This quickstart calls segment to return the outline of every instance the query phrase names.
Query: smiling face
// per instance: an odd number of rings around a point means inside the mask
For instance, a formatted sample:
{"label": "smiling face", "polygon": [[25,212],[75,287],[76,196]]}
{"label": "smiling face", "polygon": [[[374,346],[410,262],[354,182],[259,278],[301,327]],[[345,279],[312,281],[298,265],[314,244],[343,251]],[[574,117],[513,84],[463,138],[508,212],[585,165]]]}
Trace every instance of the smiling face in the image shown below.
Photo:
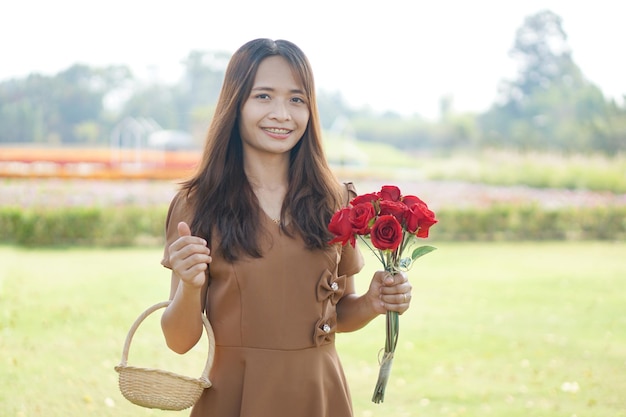
{"label": "smiling face", "polygon": [[296,79],[288,62],[282,56],[270,56],[262,61],[259,66],[249,95],[242,106],[239,119],[239,130],[243,144],[244,153],[250,155],[254,153],[263,154],[284,154],[291,150],[303,136],[309,120],[309,106],[302,84]]}

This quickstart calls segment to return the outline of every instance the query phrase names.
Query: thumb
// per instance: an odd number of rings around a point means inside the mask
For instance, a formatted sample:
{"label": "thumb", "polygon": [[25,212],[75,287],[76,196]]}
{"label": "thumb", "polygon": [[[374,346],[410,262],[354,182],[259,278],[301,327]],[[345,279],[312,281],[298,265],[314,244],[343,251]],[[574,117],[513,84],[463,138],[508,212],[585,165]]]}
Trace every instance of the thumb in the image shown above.
{"label": "thumb", "polygon": [[188,225],[184,222],[179,222],[177,226],[179,237],[186,236],[191,236],[191,231]]}
{"label": "thumb", "polygon": [[394,283],[394,278],[392,273],[385,271],[381,271],[381,284],[386,285],[390,285]]}

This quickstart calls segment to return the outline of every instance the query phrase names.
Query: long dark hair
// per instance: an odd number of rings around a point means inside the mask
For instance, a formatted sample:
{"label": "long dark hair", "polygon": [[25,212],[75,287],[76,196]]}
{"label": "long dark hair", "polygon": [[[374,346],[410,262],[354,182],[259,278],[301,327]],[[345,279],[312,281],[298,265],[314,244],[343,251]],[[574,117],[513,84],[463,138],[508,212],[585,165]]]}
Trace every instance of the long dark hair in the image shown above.
{"label": "long dark hair", "polygon": [[[227,67],[224,81],[207,137],[201,162],[195,175],[183,184],[182,189],[187,195],[194,209],[194,216],[191,228],[193,234],[204,237],[210,243],[216,233],[220,240],[220,248],[226,261],[233,262],[243,255],[258,257],[262,256],[259,243],[261,208],[243,169],[243,151],[241,138],[238,129],[238,119],[242,105],[250,92],[260,63],[265,58],[278,55],[286,59],[304,88],[309,106],[309,121],[303,137],[290,152],[289,183],[282,209],[281,229],[287,234],[300,233],[309,249],[324,248],[331,237],[327,229],[327,225],[333,213],[341,204],[341,189],[327,162],[322,148],[321,133],[315,93],[314,79],[309,61],[299,47],[287,40],[256,39],[245,44],[234,53]],[[288,227],[283,225],[286,215],[291,220]]]}

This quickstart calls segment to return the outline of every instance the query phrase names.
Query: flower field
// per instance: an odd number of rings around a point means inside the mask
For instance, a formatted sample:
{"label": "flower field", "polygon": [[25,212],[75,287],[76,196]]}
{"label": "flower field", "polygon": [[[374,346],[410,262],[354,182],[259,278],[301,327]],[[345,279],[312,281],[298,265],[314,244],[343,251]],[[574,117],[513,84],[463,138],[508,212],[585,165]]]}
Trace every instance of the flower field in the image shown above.
{"label": "flower field", "polygon": [[200,151],[172,151],[152,149],[81,148],[64,147],[60,148],[14,147],[0,147],[0,177],[11,178],[35,178],[96,179],[158,179],[167,180],[188,175],[198,162]]}
{"label": "flower field", "polygon": [[[0,178],[1,189],[0,198],[0,206],[10,206],[31,207],[35,206],[56,207],[66,206],[149,205],[168,204],[177,189],[177,180],[153,180],[143,179],[125,180],[42,178]],[[557,189],[539,189],[521,185],[517,186],[500,186],[470,183],[459,181],[393,181],[408,193],[417,194],[429,201],[429,206],[435,209],[446,208],[487,207],[497,204],[518,204],[523,205],[531,203],[547,208],[576,207],[626,206],[626,194],[581,190]],[[378,189],[388,181],[365,178],[359,173],[353,178],[343,178],[354,182],[358,190]]]}
{"label": "flower field", "polygon": [[[463,155],[444,157],[414,156],[395,166],[394,153],[387,148],[386,165],[380,157],[375,165],[334,167],[340,180],[354,182],[357,192],[366,192],[388,184],[395,184],[407,193],[422,197],[442,219],[433,238],[452,241],[465,240],[626,240],[626,191],[626,170],[623,156],[613,159],[589,157],[587,165],[581,158],[563,158],[507,154],[507,164],[494,165],[493,161],[505,155],[487,154],[470,159]],[[66,149],[60,151],[33,149],[29,151],[0,147],[0,242],[27,245],[72,244],[109,246],[134,244],[134,236],[141,236],[140,243],[160,241],[168,204],[176,192],[179,183],[193,171],[199,152],[148,152],[139,157],[130,151],[117,154],[110,150]],[[487,176],[467,176],[478,167],[488,169]],[[445,165],[449,168],[445,172],[454,176],[438,176]],[[12,175],[2,175],[2,169],[12,169]],[[580,185],[570,188],[573,178]],[[495,183],[494,178],[503,178],[502,183]],[[69,226],[81,224],[81,229]],[[581,184],[595,184],[587,188]]]}

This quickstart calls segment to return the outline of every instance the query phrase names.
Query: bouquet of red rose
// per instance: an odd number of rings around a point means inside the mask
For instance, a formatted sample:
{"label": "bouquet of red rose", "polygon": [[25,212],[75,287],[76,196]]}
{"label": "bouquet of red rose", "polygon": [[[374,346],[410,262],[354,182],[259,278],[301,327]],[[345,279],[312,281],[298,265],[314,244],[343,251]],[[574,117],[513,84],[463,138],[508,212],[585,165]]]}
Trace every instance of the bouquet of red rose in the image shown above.
{"label": "bouquet of red rose", "polygon": [[[408,270],[416,259],[436,249],[431,246],[425,245],[413,248],[419,238],[427,238],[430,227],[436,223],[435,215],[421,199],[412,195],[403,195],[397,186],[385,185],[379,192],[360,195],[352,199],[349,206],[341,209],[334,214],[328,226],[329,231],[336,236],[330,242],[330,244],[339,243],[343,245],[350,243],[354,248],[357,237],[361,239],[381,262],[385,270],[392,273]],[[383,356],[380,362],[379,374],[372,401],[376,403],[383,402],[386,385],[389,377],[399,332],[399,314],[389,310],[386,314],[386,338]]]}

